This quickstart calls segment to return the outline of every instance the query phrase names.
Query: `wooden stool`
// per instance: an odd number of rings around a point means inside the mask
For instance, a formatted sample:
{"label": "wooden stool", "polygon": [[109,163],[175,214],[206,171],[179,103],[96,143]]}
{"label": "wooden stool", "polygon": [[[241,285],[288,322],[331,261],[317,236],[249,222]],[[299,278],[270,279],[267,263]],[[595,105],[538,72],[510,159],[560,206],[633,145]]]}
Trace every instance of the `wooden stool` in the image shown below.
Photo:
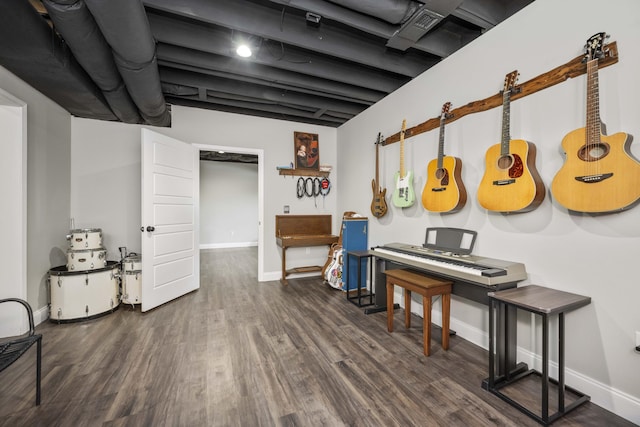
{"label": "wooden stool", "polygon": [[388,327],[389,332],[393,332],[394,300],[394,284],[405,289],[404,295],[405,299],[405,327],[410,328],[411,306],[411,292],[415,292],[423,296],[423,337],[424,355],[429,357],[430,353],[431,319],[431,308],[432,296],[442,295],[442,348],[448,351],[449,337],[450,311],[450,298],[452,286],[452,282],[431,277],[408,270],[400,269],[385,270],[386,278]]}

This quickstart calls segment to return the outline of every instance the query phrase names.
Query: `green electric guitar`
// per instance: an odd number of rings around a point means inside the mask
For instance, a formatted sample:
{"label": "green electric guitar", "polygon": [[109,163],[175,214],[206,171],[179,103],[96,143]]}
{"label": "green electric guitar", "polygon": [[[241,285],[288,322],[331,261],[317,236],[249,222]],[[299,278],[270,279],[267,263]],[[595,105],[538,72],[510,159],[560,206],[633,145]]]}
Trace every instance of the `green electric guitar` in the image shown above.
{"label": "green electric guitar", "polygon": [[397,207],[403,208],[412,206],[415,201],[415,194],[413,186],[413,172],[405,170],[404,161],[404,136],[406,128],[406,120],[403,120],[400,136],[400,170],[395,175],[395,179],[396,187],[392,197],[393,204]]}

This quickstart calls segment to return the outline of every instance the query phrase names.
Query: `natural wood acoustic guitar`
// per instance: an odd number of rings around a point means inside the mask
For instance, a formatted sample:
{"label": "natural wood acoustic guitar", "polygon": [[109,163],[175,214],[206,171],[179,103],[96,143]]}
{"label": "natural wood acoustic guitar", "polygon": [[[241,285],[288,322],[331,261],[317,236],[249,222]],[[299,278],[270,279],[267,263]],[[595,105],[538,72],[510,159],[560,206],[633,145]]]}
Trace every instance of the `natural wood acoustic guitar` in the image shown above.
{"label": "natural wood acoustic guitar", "polygon": [[415,201],[415,194],[413,186],[413,172],[405,170],[404,159],[404,137],[406,129],[406,120],[403,120],[400,136],[400,170],[394,176],[396,185],[392,198],[393,204],[397,207],[403,208],[412,206]]}
{"label": "natural wood acoustic guitar", "polygon": [[382,142],[382,134],[378,133],[376,144],[376,163],[375,178],[372,182],[373,197],[371,205],[371,211],[374,217],[380,218],[386,214],[388,209],[385,198],[386,196],[386,188],[381,188],[379,178],[379,147]]}
{"label": "natural wood acoustic guitar", "polygon": [[451,102],[446,102],[442,108],[440,119],[440,130],[438,152],[437,158],[430,161],[427,167],[427,179],[422,194],[422,204],[426,210],[434,212],[454,212],[463,208],[467,199],[467,193],[461,178],[462,161],[457,157],[444,155],[444,135],[445,123],[451,106]]}
{"label": "natural wood acoustic guitar", "polygon": [[536,148],[534,144],[520,139],[510,140],[510,99],[518,74],[517,70],[506,75],[504,84],[503,99],[502,136],[501,143],[492,146],[487,150],[485,158],[485,172],[478,189],[478,200],[482,207],[490,211],[503,212],[525,212],[533,210],[545,199],[545,188],[535,166]]}
{"label": "natural wood acoustic guitar", "polygon": [[551,189],[552,195],[559,204],[572,211],[591,213],[604,213],[622,210],[632,206],[640,199],[640,164],[629,152],[631,138],[625,133],[621,132],[608,136],[604,135],[604,127],[599,116],[599,97],[598,60],[604,56],[603,44],[606,34],[602,31],[589,38],[586,45],[587,83],[586,127],[576,129],[565,136],[561,142],[565,157],[565,162],[553,179]]}

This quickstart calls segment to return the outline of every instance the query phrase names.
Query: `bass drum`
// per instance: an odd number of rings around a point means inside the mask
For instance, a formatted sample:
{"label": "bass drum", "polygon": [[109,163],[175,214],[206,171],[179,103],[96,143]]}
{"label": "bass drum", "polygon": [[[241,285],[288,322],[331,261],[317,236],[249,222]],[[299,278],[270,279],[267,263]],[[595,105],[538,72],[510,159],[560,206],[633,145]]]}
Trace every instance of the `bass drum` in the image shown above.
{"label": "bass drum", "polygon": [[102,249],[102,230],[99,228],[88,228],[86,229],[77,229],[71,230],[69,234],[66,236],[69,241],[69,246],[71,250],[92,249]]}
{"label": "bass drum", "polygon": [[92,249],[88,250],[67,250],[67,261],[66,268],[70,271],[81,271],[101,269],[107,266],[107,253],[106,249]]}
{"label": "bass drum", "polygon": [[141,270],[127,270],[126,265],[124,271],[122,278],[122,302],[126,304],[141,304]]}
{"label": "bass drum", "polygon": [[50,309],[50,319],[54,322],[61,323],[88,320],[108,314],[114,311],[119,306],[119,263],[115,261],[108,261],[106,267],[89,271],[69,271],[66,266],[61,266],[50,269],[49,274],[50,296],[51,300]]}

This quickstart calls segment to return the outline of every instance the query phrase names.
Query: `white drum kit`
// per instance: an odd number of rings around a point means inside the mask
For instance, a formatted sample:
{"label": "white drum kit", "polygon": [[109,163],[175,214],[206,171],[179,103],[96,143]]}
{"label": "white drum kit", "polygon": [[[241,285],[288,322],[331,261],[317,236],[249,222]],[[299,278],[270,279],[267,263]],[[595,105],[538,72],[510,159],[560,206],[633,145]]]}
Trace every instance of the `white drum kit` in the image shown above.
{"label": "white drum kit", "polygon": [[92,319],[108,314],[117,309],[120,303],[135,305],[141,303],[141,255],[134,253],[127,254],[125,247],[120,247],[121,261],[107,261],[107,251],[102,245],[102,230],[97,228],[74,229],[66,236],[70,246],[67,252],[67,264],[50,269],[48,280],[50,288],[50,320],[58,323],[73,322]]}

